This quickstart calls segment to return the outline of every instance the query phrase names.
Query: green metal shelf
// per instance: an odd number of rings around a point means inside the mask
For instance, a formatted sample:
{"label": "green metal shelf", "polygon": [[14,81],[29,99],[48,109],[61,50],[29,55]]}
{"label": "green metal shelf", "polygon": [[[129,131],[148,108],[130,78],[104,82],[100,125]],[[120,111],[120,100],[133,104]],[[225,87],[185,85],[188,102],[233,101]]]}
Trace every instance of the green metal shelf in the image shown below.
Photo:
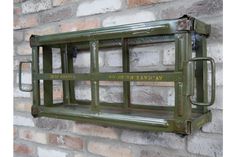
{"label": "green metal shelf", "polygon": [[[210,33],[210,26],[190,16],[184,15],[183,17],[176,19],[154,21],[94,29],[89,30],[38,36],[33,34],[30,38],[30,44],[32,48],[32,62],[20,62],[19,88],[24,91],[33,92],[33,99],[32,114],[35,118],[40,116],[74,120],[89,123],[155,131],[162,131],[173,132],[183,134],[191,134],[194,130],[198,129],[207,123],[211,121],[211,112],[207,107],[213,105],[215,97],[215,68],[214,59],[207,57],[206,40]],[[168,43],[170,42],[175,43],[175,69],[171,71],[150,71],[130,72],[129,48],[133,46],[160,43]],[[132,104],[130,93],[130,81],[161,82],[174,82],[175,94],[175,106],[153,106],[142,104]],[[98,54],[101,48],[122,48],[122,72],[99,72],[99,59]],[[99,101],[99,81],[123,81],[123,103],[108,103]],[[73,58],[79,53],[85,50],[90,50],[90,73],[83,74],[74,72]],[[91,101],[76,100],[75,93],[75,81],[90,81],[91,87]],[[21,69],[23,64],[32,63],[32,90],[27,90],[22,87]],[[63,103],[53,103],[53,80],[61,80],[63,85]],[[53,56],[52,48],[60,48],[62,73],[53,73],[52,60]],[[212,78],[211,87],[211,99],[208,103],[208,69],[207,62],[210,62]],[[39,66],[39,48],[42,48],[43,62],[43,72],[40,73]],[[196,53],[196,57],[192,58],[193,49]],[[40,81],[43,81],[43,88],[40,88]],[[196,100],[192,100],[192,95],[196,95]],[[196,87],[194,87],[194,80],[196,80]],[[42,100],[40,93],[44,93]],[[194,104],[197,108],[192,108]]]}

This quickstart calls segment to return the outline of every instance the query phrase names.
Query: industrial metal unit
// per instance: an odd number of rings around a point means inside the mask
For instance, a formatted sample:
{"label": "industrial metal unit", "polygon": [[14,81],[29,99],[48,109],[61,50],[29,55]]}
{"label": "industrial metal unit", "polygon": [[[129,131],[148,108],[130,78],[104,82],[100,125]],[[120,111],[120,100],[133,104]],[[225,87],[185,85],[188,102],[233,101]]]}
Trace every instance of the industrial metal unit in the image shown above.
{"label": "industrial metal unit", "polygon": [[[184,15],[183,17],[176,19],[147,22],[108,27],[88,30],[40,36],[34,34],[30,38],[30,44],[32,48],[32,61],[25,61],[20,63],[19,85],[21,90],[27,92],[33,92],[33,98],[32,115],[35,117],[49,117],[73,120],[82,122],[116,126],[154,131],[162,131],[173,132],[183,134],[189,134],[193,131],[200,128],[206,123],[211,121],[211,112],[207,107],[213,105],[215,97],[215,64],[213,59],[207,56],[207,48],[206,39],[210,33],[210,26],[190,16]],[[146,71],[130,72],[129,46],[141,45],[166,42],[175,42],[175,66],[174,70],[168,71]],[[151,106],[131,103],[130,92],[130,81],[174,82],[175,94],[175,106]],[[99,59],[98,54],[100,48],[107,48],[109,47],[120,47],[122,50],[122,66],[123,72],[99,72]],[[123,103],[107,103],[99,101],[99,81],[123,81]],[[74,73],[73,59],[80,50],[90,50],[90,73]],[[86,81],[91,81],[91,101],[76,100],[75,93],[75,81]],[[22,64],[32,64],[32,90],[24,89],[21,82]],[[63,82],[63,103],[53,103],[53,81],[60,80]],[[53,73],[52,61],[53,55],[52,48],[60,48],[62,69],[62,73]],[[43,62],[42,72],[40,72],[39,63],[39,48],[42,48]],[[211,90],[208,89],[208,73],[211,74],[210,84]],[[40,93],[43,93],[43,99],[41,99]],[[192,57],[193,52],[195,53],[195,57]],[[208,91],[210,96],[208,101]]]}

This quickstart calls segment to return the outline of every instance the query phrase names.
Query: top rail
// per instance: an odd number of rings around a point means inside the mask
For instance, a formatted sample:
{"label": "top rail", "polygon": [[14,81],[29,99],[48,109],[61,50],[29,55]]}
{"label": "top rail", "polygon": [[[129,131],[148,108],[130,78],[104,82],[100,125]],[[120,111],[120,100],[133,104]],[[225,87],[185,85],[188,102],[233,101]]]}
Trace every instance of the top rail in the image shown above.
{"label": "top rail", "polygon": [[99,28],[95,29],[81,31],[77,31],[64,33],[54,34],[41,36],[33,35],[30,38],[30,42],[31,46],[35,46],[55,44],[71,43],[78,42],[96,40],[114,39],[119,38],[137,37],[141,36],[162,35],[172,34],[176,33],[180,33],[184,31],[191,31],[208,36],[210,32],[210,26],[192,17],[186,15],[178,19],[162,20],[154,21],[122,25],[116,26]]}

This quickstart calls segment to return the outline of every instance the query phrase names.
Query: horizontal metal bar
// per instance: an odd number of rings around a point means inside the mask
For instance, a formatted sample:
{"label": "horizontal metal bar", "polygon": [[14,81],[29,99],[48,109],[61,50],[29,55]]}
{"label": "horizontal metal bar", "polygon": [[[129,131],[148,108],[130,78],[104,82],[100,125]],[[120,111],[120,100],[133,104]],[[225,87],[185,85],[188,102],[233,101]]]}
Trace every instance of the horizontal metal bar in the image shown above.
{"label": "horizontal metal bar", "polygon": [[87,80],[110,81],[182,81],[182,72],[156,72],[152,73],[151,72],[147,73],[101,73],[81,74],[74,74],[70,73],[58,74],[47,73],[41,74],[37,74],[33,75],[33,78],[37,80]]}
{"label": "horizontal metal bar", "polygon": [[131,28],[130,27],[126,28],[117,27],[106,29],[95,29],[87,31],[73,32],[57,34],[52,35],[40,36],[36,36],[36,43],[34,44],[41,45],[45,45],[56,44],[60,43],[60,44],[64,43],[68,43],[84,41],[97,40],[112,39],[126,37],[124,38],[131,37],[146,36],[150,35],[159,34],[169,34],[174,33],[171,27],[171,25],[167,24],[163,24],[151,25],[147,26],[138,24],[140,25],[139,26]]}
{"label": "horizontal metal bar", "polygon": [[137,111],[149,113],[153,113],[157,114],[157,115],[161,113],[166,114],[166,116],[171,115],[169,114],[173,114],[173,106],[164,106],[152,105],[136,104],[130,104],[130,107],[126,109],[123,108],[124,104],[125,103],[114,103],[100,102],[100,105],[102,109],[115,109],[116,111],[120,111],[124,113],[127,113],[131,111]]}
{"label": "horizontal metal bar", "polygon": [[[175,40],[175,36],[173,35],[162,35],[158,36],[153,36],[141,37],[131,38],[127,39],[129,47],[132,46],[152,44],[154,44],[166,42],[174,42]],[[121,39],[112,39],[108,40],[103,40],[99,41],[99,48],[114,48],[121,47],[122,45]],[[78,43],[72,43],[71,46],[75,47],[82,51],[90,49],[89,48],[89,43],[87,42],[80,42]],[[52,45],[52,47],[58,47],[61,45]]]}
{"label": "horizontal metal bar", "polygon": [[[95,113],[91,111],[89,106],[81,107],[74,105],[59,105],[55,106],[48,107],[44,106],[37,106],[37,117],[45,116],[46,117],[52,117],[62,119],[73,120],[81,122],[86,122],[103,125],[110,126],[116,126],[129,128],[145,130],[154,131],[163,131],[179,133],[183,134],[187,134],[191,133],[195,129],[204,124],[209,120],[209,116],[205,117],[206,115],[197,114],[188,121],[182,120],[184,121],[177,121],[173,119],[173,113],[168,111],[169,114],[162,113],[158,114],[159,113],[139,112],[132,111],[128,112],[118,112],[115,110],[103,110],[99,113]],[[186,124],[190,124],[190,126]]]}
{"label": "horizontal metal bar", "polygon": [[40,106],[39,109],[39,115],[42,114],[48,113],[49,114],[61,116],[65,115],[73,117],[73,116],[77,118],[78,119],[90,119],[96,121],[103,120],[113,122],[124,122],[142,125],[147,125],[163,127],[168,127],[169,125],[167,120],[160,118],[155,118],[139,116],[119,114],[115,113],[105,113],[101,112],[99,113],[95,113],[91,111],[85,109],[85,110],[81,108],[79,109],[74,108],[76,107],[44,107]]}
{"label": "horizontal metal bar", "polygon": [[156,35],[164,35],[184,32],[185,31],[193,31],[200,34],[209,35],[209,28],[210,26],[192,17],[186,15],[180,18],[176,19],[162,20],[147,22],[138,23],[115,26],[99,28],[95,29],[81,31],[77,31],[57,34],[46,35],[42,36],[32,35],[30,41],[31,46],[49,45],[54,44],[71,43],[83,41],[98,40],[110,39],[125,38],[145,36]]}
{"label": "horizontal metal bar", "polygon": [[[174,106],[163,106],[153,105],[137,104],[133,104],[133,103],[129,105],[131,106],[130,110],[136,110],[145,111],[149,113],[153,113],[168,112],[173,112],[174,110]],[[123,112],[125,108],[121,107],[125,104],[121,102],[120,103],[116,102],[112,103],[104,102],[99,102],[99,106],[100,105],[102,109],[110,108],[118,110],[121,109]],[[84,106],[92,104],[90,100],[75,100],[76,104],[74,105],[80,105]],[[197,108],[192,108],[192,113],[195,114],[202,114],[201,110]],[[63,105],[63,103],[62,103],[58,103],[53,105],[56,105],[54,106]]]}
{"label": "horizontal metal bar", "polygon": [[[173,111],[173,106],[164,106],[152,105],[136,104],[130,104],[131,108],[129,109],[134,110],[139,110],[151,112],[160,112],[165,111],[163,112],[169,111]],[[120,102],[119,103],[117,102],[112,103],[104,102],[99,102],[99,104],[103,109],[110,108],[120,109],[124,111],[124,107],[123,109],[124,103]],[[91,101],[87,100],[76,100],[77,105],[90,105],[91,103]]]}

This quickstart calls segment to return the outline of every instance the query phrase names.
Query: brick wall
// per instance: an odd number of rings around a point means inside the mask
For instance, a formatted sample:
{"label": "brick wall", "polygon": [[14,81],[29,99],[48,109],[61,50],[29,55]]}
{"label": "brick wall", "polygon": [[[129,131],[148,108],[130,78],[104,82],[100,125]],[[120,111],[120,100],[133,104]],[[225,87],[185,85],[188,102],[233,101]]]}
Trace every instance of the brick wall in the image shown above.
{"label": "brick wall", "polygon": [[[222,156],[222,111],[223,107],[222,102],[223,81],[222,77],[223,59],[222,44],[223,38],[222,31],[223,23],[222,0],[107,0],[14,0],[14,116],[14,157],[21,157],[107,157],[218,157]],[[198,18],[207,23],[212,24],[212,33],[208,40],[208,54],[216,60],[216,103],[211,107],[213,114],[213,118],[212,122],[204,126],[203,128],[192,135],[183,137],[172,133],[158,133],[100,126],[88,124],[82,124],[72,121],[44,118],[32,119],[30,112],[30,108],[32,104],[32,93],[19,92],[17,79],[18,75],[18,65],[20,60],[27,60],[31,59],[31,50],[29,44],[29,36],[34,33],[39,35],[96,28],[137,22],[150,21],[168,18],[174,18],[182,16],[184,14],[188,14]],[[174,62],[174,49],[173,45],[166,45],[150,47],[149,48],[135,47],[131,49],[131,70],[137,70],[157,68],[163,70],[173,68]],[[132,85],[132,101],[148,104],[162,104],[173,105],[174,101],[173,96],[174,93],[173,84],[167,83],[143,83],[139,82]],[[112,49],[108,50],[101,50],[99,54],[100,64],[100,71],[121,71],[121,50],[117,49]],[[111,102],[118,102],[122,101],[122,90],[120,82],[101,82],[101,100]],[[89,72],[89,56],[88,52],[81,52],[75,61],[76,69],[79,72]],[[82,81],[75,84],[79,87],[76,89],[77,98],[84,99],[91,99],[90,94],[90,85],[88,81]],[[29,87],[31,76],[29,66],[25,65],[23,68],[24,85]],[[62,99],[61,88],[60,82],[55,82],[54,87],[54,98],[59,101]],[[55,72],[60,71],[60,59],[55,56],[53,67]]]}

